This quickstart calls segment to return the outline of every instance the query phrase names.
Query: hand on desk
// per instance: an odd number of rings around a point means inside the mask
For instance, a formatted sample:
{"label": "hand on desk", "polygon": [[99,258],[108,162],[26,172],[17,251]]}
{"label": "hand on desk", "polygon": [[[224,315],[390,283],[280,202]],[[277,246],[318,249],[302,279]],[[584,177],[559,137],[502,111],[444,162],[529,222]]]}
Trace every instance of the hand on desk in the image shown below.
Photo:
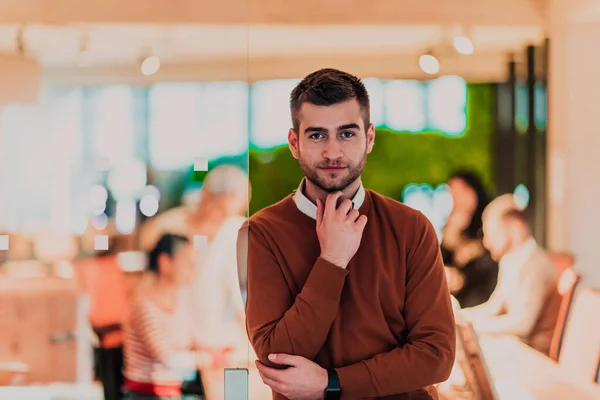
{"label": "hand on desk", "polygon": [[326,370],[315,363],[303,357],[284,354],[279,354],[275,355],[270,355],[269,359],[272,363],[290,367],[286,369],[276,369],[268,367],[258,361],[256,363],[260,375],[264,383],[274,391],[281,394],[291,400],[319,400],[324,398],[324,394],[328,383],[328,375]]}

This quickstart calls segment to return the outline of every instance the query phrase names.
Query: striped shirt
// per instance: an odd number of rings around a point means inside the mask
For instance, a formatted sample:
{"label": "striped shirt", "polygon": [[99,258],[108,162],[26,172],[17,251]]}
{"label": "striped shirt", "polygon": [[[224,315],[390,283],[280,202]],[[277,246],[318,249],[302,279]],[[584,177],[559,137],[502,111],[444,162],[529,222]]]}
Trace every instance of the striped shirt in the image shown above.
{"label": "striped shirt", "polygon": [[133,302],[129,318],[125,326],[125,341],[124,346],[125,368],[124,374],[129,383],[130,388],[139,387],[139,384],[150,384],[154,386],[175,388],[179,389],[183,380],[193,377],[197,370],[196,357],[194,352],[190,350],[193,343],[193,330],[191,314],[183,301],[179,301],[177,306],[171,310],[164,309],[151,299],[143,297],[139,297]]}

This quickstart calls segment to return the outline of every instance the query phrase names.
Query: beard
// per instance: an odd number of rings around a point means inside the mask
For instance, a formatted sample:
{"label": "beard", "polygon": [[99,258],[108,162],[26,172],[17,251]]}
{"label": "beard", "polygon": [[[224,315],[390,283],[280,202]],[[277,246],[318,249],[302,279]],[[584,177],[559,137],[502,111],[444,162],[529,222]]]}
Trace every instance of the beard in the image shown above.
{"label": "beard", "polygon": [[[299,164],[306,178],[319,188],[325,192],[330,193],[343,190],[359,178],[363,171],[366,163],[367,151],[363,156],[356,164],[326,161],[313,165],[307,164],[300,156]],[[345,167],[334,173],[327,173],[327,178],[318,173],[323,174],[322,169],[329,167]]]}

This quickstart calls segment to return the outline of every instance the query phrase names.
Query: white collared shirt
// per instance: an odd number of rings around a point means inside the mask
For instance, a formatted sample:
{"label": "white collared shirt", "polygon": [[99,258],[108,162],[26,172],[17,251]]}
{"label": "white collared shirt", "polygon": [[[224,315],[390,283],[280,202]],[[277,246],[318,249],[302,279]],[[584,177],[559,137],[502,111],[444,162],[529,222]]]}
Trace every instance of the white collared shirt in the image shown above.
{"label": "white collared shirt", "polygon": [[[293,195],[293,199],[298,209],[305,214],[313,219],[316,219],[317,213],[317,206],[310,200],[304,195],[305,181],[306,178],[303,178],[298,188]],[[364,201],[365,197],[365,191],[361,181],[358,191],[352,199],[353,204],[355,209],[359,209],[362,205]]]}
{"label": "white collared shirt", "polygon": [[504,270],[508,269],[521,270],[524,266],[528,260],[533,254],[538,247],[537,241],[533,238],[528,238],[522,245],[510,252],[506,254],[501,258],[499,262],[500,268]]}
{"label": "white collared shirt", "polygon": [[[531,334],[540,315],[549,290],[556,285],[554,267],[534,239],[530,238],[516,249],[508,253],[501,258],[497,287],[487,302],[467,311],[473,322],[475,329],[481,333],[497,333],[512,334],[524,338]],[[498,315],[503,309],[507,314]]]}

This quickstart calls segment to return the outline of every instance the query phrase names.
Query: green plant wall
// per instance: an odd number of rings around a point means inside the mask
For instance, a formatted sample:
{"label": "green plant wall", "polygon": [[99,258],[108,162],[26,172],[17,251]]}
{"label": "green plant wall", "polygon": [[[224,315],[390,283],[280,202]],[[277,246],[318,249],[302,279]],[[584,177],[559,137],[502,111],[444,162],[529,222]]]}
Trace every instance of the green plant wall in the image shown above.
{"label": "green plant wall", "polygon": [[[493,170],[494,102],[494,90],[491,84],[469,84],[467,91],[467,127],[464,135],[456,138],[448,137],[436,132],[402,133],[381,129],[377,130],[374,149],[368,158],[367,165],[363,174],[363,182],[365,186],[387,196],[400,200],[404,186],[413,183],[425,183],[436,186],[447,181],[450,174],[457,169],[469,169],[481,175],[489,190],[494,190]],[[251,214],[282,199],[296,188],[303,175],[296,160],[292,157],[288,148],[284,146],[271,150],[249,150],[248,165],[252,190],[250,209]]]}

